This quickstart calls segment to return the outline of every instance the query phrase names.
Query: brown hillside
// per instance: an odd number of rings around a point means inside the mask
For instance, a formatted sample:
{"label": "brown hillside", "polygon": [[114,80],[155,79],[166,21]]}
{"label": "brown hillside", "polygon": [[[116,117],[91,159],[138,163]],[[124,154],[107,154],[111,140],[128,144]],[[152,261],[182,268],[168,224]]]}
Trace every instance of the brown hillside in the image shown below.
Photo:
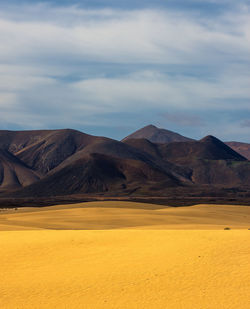
{"label": "brown hillside", "polygon": [[150,142],[148,139],[140,138],[142,139],[130,138],[124,140],[124,143],[133,147],[141,150],[149,155],[153,156],[154,157],[159,157],[160,155],[160,153],[158,149],[158,145],[155,143]]}
{"label": "brown hillside", "polygon": [[15,196],[47,196],[66,195],[80,193],[94,193],[107,192],[117,194],[129,194],[144,187],[145,191],[149,186],[162,184],[172,187],[180,184],[178,180],[172,175],[160,170],[158,168],[139,160],[131,159],[118,158],[96,153],[82,155],[82,158],[75,158],[75,160],[69,160],[56,168],[40,181],[32,185],[17,193]]}
{"label": "brown hillside", "polygon": [[[121,142],[103,137],[96,137],[73,130],[30,131],[15,132],[7,131],[0,131],[0,147],[1,151],[0,170],[0,187],[6,196],[17,197],[34,197],[59,196],[77,194],[104,194],[114,196],[135,195],[140,196],[169,196],[169,194],[186,194],[189,190],[192,194],[202,194],[202,192],[215,192],[215,188],[243,188],[250,187],[250,164],[244,157],[213,136],[208,136],[199,141],[182,141],[167,143],[154,143],[145,138],[141,139],[137,138],[127,139]],[[16,193],[12,189],[19,189]]]}
{"label": "brown hillside", "polygon": [[105,138],[97,137],[82,133],[76,130],[64,129],[65,130],[27,131],[0,131],[0,148],[10,151],[28,166],[34,170],[45,174],[65,160],[67,158],[79,150],[92,143],[98,140],[105,140]]}
{"label": "brown hillside", "polygon": [[226,142],[227,145],[240,154],[249,160],[250,160],[250,144],[246,143],[236,142]]}
{"label": "brown hillside", "polygon": [[246,158],[245,158],[236,152],[228,146],[218,139],[212,136],[207,136],[199,141],[187,142],[172,143],[160,145],[159,144],[158,148],[161,154],[165,159],[175,163],[188,163],[192,160],[196,159],[211,160],[227,160],[242,161],[246,161]]}
{"label": "brown hillside", "polygon": [[152,125],[148,125],[148,126],[142,128],[131,134],[123,139],[123,141],[125,141],[129,139],[147,139],[152,142],[156,143],[160,143],[179,142],[192,141],[192,139],[183,136],[177,133],[168,130],[157,128],[158,127]]}
{"label": "brown hillside", "polygon": [[26,186],[31,184],[39,180],[40,179],[39,175],[30,169],[26,166],[17,158],[6,150],[0,150],[0,189],[1,191],[5,191],[9,189],[14,189]]}
{"label": "brown hillside", "polygon": [[185,166],[191,169],[190,178],[194,184],[201,185],[240,186],[247,186],[250,182],[250,164],[246,159],[228,146],[213,136],[208,136],[197,142],[179,143],[172,143],[158,146],[160,153],[164,159],[178,165]]}

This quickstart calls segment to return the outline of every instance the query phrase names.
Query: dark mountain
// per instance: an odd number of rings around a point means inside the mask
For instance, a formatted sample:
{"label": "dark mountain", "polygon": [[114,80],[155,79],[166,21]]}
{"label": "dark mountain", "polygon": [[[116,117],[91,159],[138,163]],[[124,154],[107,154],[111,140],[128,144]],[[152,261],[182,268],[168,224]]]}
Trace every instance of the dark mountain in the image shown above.
{"label": "dark mountain", "polygon": [[17,131],[0,131],[0,148],[8,150],[12,153],[33,170],[38,171],[43,174],[45,174],[65,160],[67,158],[86,146],[94,142],[101,140],[105,140],[106,138],[97,137],[85,134],[75,130],[65,129],[65,130]]}
{"label": "dark mountain", "polygon": [[52,170],[40,181],[28,187],[19,194],[21,196],[29,194],[36,196],[71,194],[81,193],[108,192],[119,194],[137,191],[146,191],[149,186],[156,185],[160,183],[167,187],[177,186],[181,184],[181,175],[178,174],[178,169],[174,165],[165,163],[161,164],[152,156],[141,150],[121,142],[110,139],[98,140],[96,142],[85,147],[66,159],[60,164]]}
{"label": "dark mountain", "polygon": [[242,188],[250,186],[250,162],[248,161],[219,160],[206,160],[200,159],[192,162],[189,166],[192,170],[191,180],[192,180],[194,184],[199,186],[202,185],[220,186],[224,188]]}
{"label": "dark mountain", "polygon": [[[164,196],[173,192],[197,192],[210,191],[214,192],[214,188],[245,188],[249,186],[250,192],[250,162],[244,157],[224,143],[213,136],[208,136],[198,141],[191,140],[172,132],[169,136],[173,138],[177,135],[177,142],[155,143],[145,138],[126,138],[121,142],[103,137],[96,137],[73,130],[66,130],[34,131],[22,131],[18,132],[0,131],[0,190],[5,191],[5,196],[18,197],[38,197],[59,196],[77,194],[88,194],[92,195],[99,194],[113,196],[135,195],[140,196]],[[171,131],[162,130],[166,133]]]}
{"label": "dark mountain", "polygon": [[226,142],[227,145],[240,154],[249,160],[250,160],[250,144],[246,143],[238,142],[232,141],[234,142]]}
{"label": "dark mountain", "polygon": [[45,137],[53,131],[47,130],[43,130],[23,131],[14,131],[0,130],[0,148],[2,149],[6,149],[12,153],[14,153],[22,149],[27,146],[36,142],[42,138],[47,138]]}
{"label": "dark mountain", "polygon": [[25,186],[29,185],[39,180],[40,178],[39,174],[36,173],[30,169],[22,162],[12,154],[6,150],[0,150],[0,190],[5,191],[11,189],[16,189]]}
{"label": "dark mountain", "polygon": [[132,139],[126,139],[123,141],[124,143],[133,147],[137,149],[141,150],[150,155],[154,157],[160,157],[161,155],[159,151],[158,146],[157,144],[151,142],[147,139],[141,138],[143,139],[130,138]]}
{"label": "dark mountain", "polygon": [[183,143],[172,143],[159,146],[159,151],[164,159],[179,165],[188,167],[193,171],[190,175],[190,180],[192,180],[194,184],[201,185],[213,185],[236,186],[246,185],[250,183],[250,164],[246,159],[221,141],[212,136],[208,136],[199,141]]}
{"label": "dark mountain", "polygon": [[[152,156],[154,156],[158,163],[161,161],[175,165],[175,170],[178,171],[178,179],[180,179],[180,175],[186,178],[186,182],[188,185],[188,180],[196,185],[214,185],[237,186],[244,185],[250,183],[250,165],[245,158],[218,139],[212,136],[207,136],[199,141],[183,142],[176,142],[164,144],[155,144],[143,139],[129,139],[123,142],[137,148],[143,150]],[[182,172],[176,168],[178,167],[183,167]],[[185,182],[182,177],[182,182]]]}
{"label": "dark mountain", "polygon": [[173,187],[181,184],[174,176],[163,171],[152,165],[146,163],[140,160],[113,157],[97,153],[83,155],[75,160],[68,160],[59,167],[55,169],[39,182],[32,184],[16,194],[16,196],[46,196],[65,195],[85,193],[106,193],[120,195],[124,194],[128,195],[135,191],[140,192],[144,192],[148,191],[150,186],[162,184],[166,187]]}
{"label": "dark mountain", "polygon": [[125,141],[129,139],[147,139],[152,142],[157,143],[164,143],[177,142],[192,141],[192,139],[183,136],[177,133],[164,129],[157,128],[157,127],[153,125],[149,125],[145,127],[140,129],[133,133],[123,139],[123,141]]}
{"label": "dark mountain", "polygon": [[183,164],[187,163],[188,164],[193,160],[201,159],[206,160],[227,160],[242,161],[246,161],[246,158],[245,158],[218,139],[212,136],[207,136],[199,141],[185,142],[177,142],[166,144],[159,145],[158,148],[162,156],[167,160],[174,163],[178,163]]}

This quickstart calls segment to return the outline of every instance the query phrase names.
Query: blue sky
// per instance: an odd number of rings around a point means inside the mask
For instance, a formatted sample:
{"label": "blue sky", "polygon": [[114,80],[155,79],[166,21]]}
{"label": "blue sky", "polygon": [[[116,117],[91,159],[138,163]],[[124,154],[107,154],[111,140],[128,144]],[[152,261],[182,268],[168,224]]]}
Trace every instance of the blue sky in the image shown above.
{"label": "blue sky", "polygon": [[197,139],[211,133],[224,140],[236,140],[250,142],[250,1],[213,0],[117,1],[112,0],[72,1],[10,1],[0,1],[0,129],[12,129],[76,128],[87,133],[120,139],[135,130],[150,123]]}

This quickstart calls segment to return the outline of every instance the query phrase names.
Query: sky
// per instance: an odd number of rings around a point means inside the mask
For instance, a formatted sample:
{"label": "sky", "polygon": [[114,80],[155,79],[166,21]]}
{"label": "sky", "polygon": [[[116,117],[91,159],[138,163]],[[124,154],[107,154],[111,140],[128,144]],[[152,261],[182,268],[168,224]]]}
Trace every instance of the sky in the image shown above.
{"label": "sky", "polygon": [[250,0],[243,0],[126,0],[74,0],[46,1],[0,0],[0,130],[22,130],[72,128],[91,134],[120,139],[142,127],[151,124],[197,139],[211,134],[225,141],[235,141],[250,142]]}

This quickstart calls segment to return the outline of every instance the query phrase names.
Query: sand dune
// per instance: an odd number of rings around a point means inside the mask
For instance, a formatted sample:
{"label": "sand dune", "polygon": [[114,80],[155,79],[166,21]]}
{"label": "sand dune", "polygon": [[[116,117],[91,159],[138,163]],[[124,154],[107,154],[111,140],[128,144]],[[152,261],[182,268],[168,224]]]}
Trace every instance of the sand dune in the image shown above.
{"label": "sand dune", "polygon": [[97,309],[114,308],[119,309],[150,308],[221,309],[250,309],[249,302],[250,270],[249,266],[250,242],[250,231],[245,230],[225,231],[169,231],[110,230],[102,231],[36,231],[0,232],[1,247],[0,260],[0,271],[1,275],[0,288],[0,308],[9,309],[54,309],[71,308]]}
{"label": "sand dune", "polygon": [[[49,207],[38,209],[27,208],[16,210],[1,210],[0,215],[0,275],[0,309],[154,309],[250,309],[249,300],[250,272],[249,260],[250,254],[250,234],[249,228],[250,208],[246,206],[199,205],[190,207],[168,208],[156,205],[122,202],[96,202],[90,203]],[[227,226],[233,230],[223,230]]]}
{"label": "sand dune", "polygon": [[244,206],[220,205],[200,205],[176,208],[152,204],[112,201],[108,202],[104,201],[95,202],[39,208],[26,208],[0,212],[0,230],[45,229],[82,229],[86,230],[135,228],[138,229],[223,229],[227,227],[242,229],[250,228],[250,207]]}

